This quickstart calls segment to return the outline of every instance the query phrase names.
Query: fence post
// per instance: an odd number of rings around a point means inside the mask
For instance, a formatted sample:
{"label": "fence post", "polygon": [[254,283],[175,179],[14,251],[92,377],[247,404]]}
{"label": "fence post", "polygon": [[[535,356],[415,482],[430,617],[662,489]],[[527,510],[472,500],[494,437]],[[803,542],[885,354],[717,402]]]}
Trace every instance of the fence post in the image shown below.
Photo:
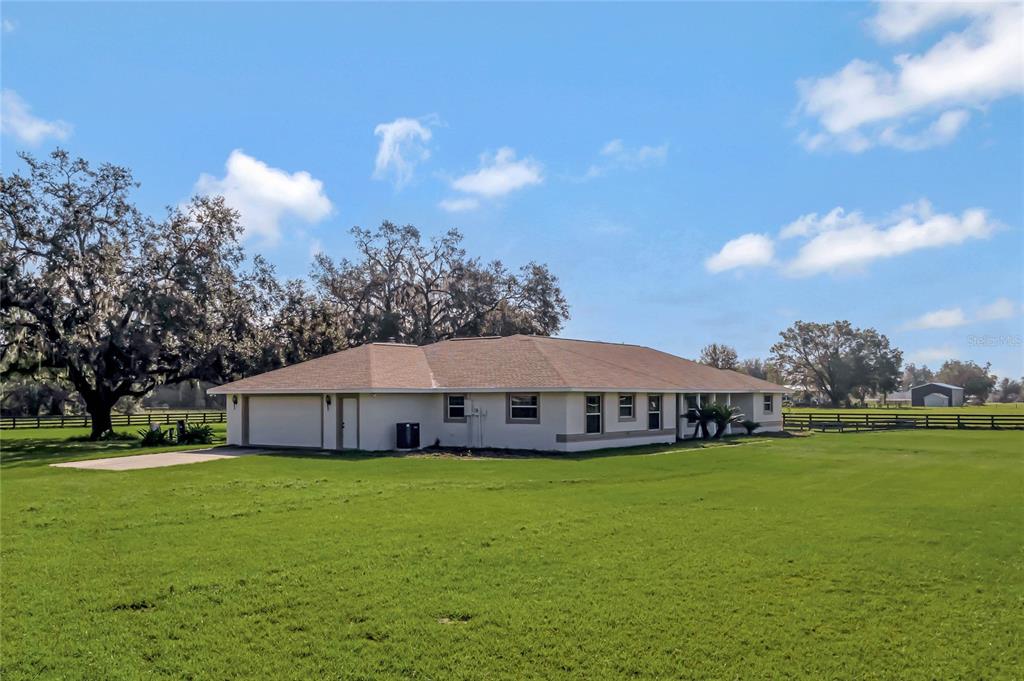
{"label": "fence post", "polygon": [[957,427],[958,429],[962,429],[961,415],[959,413],[956,415]]}
{"label": "fence post", "polygon": [[996,429],[995,415],[991,415],[990,417],[991,429]]}
{"label": "fence post", "polygon": [[927,428],[931,427],[929,425],[929,416],[926,412],[925,417],[925,427]]}

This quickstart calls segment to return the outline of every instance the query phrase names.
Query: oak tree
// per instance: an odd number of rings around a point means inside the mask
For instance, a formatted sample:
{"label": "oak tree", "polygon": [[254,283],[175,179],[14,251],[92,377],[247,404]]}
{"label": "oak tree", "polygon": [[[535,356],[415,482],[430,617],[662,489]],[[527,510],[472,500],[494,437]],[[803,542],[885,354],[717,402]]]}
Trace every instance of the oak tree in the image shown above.
{"label": "oak tree", "polygon": [[264,262],[256,258],[251,271],[243,272],[239,217],[220,197],[198,197],[170,210],[160,222],[143,214],[130,200],[136,185],[128,169],[107,163],[96,167],[59,149],[43,161],[22,153],[27,172],[0,176],[0,320],[3,326],[3,367],[6,372],[34,363],[56,372],[78,391],[92,420],[93,439],[111,429],[111,409],[121,397],[142,397],[158,384],[193,379],[222,379],[237,373],[246,354],[256,350],[243,341],[256,336],[249,331],[271,306],[262,293],[272,274]]}

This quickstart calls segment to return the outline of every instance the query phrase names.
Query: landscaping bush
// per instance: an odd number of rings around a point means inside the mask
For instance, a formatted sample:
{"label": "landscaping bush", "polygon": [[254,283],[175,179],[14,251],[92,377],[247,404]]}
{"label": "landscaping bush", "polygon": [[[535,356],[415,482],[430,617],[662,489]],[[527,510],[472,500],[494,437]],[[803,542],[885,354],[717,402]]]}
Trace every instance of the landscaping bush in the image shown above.
{"label": "landscaping bush", "polygon": [[179,434],[179,444],[210,444],[214,442],[214,431],[211,426],[202,424],[197,424],[193,425],[186,425],[184,432]]}
{"label": "landscaping bush", "polygon": [[173,443],[172,434],[170,430],[163,430],[159,428],[153,429],[143,429],[138,431],[140,439],[140,446],[146,447],[164,445]]}
{"label": "landscaping bush", "polygon": [[741,422],[741,425],[745,428],[748,435],[752,435],[761,425],[760,423],[752,420],[747,419]]}

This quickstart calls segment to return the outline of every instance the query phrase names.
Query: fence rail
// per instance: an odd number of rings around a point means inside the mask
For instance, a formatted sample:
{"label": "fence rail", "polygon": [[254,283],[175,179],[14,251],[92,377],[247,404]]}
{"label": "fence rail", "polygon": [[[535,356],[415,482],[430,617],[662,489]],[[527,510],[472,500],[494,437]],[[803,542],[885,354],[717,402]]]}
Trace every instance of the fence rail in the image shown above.
{"label": "fence rail", "polygon": [[787,429],[806,430],[871,430],[913,428],[946,429],[1024,429],[1024,414],[1020,414],[908,413],[877,414],[865,413],[821,413],[783,413],[783,427]]}
{"label": "fence rail", "polygon": [[[113,427],[137,426],[148,426],[152,424],[174,424],[181,420],[191,423],[222,423],[226,421],[226,412],[207,411],[199,412],[149,412],[138,414],[113,414],[111,418]],[[19,417],[0,417],[0,429],[87,427],[91,427],[92,421],[88,415],[59,415],[53,416]]]}

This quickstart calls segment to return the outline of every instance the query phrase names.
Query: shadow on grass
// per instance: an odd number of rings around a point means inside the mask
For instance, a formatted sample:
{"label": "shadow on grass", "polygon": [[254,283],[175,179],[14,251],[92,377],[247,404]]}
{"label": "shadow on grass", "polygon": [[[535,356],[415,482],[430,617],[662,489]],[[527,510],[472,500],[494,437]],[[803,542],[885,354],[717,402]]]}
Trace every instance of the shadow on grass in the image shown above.
{"label": "shadow on grass", "polygon": [[212,445],[178,445],[151,447],[141,447],[137,438],[111,440],[91,441],[85,436],[77,434],[70,436],[66,433],[48,433],[44,436],[2,430],[0,434],[0,467],[7,468],[29,466],[41,466],[65,461],[155,453],[159,452],[188,450],[223,445],[223,438]]}
{"label": "shadow on grass", "polygon": [[[787,433],[767,433],[763,434],[727,436],[720,440],[705,441],[689,439],[670,444],[648,445],[580,452],[564,452],[487,448],[430,447],[413,451],[372,452],[356,450],[341,451],[277,448],[253,448],[253,453],[273,457],[325,459],[356,462],[392,458],[447,458],[459,460],[513,460],[522,459],[585,460],[621,456],[641,456],[662,454],[682,450],[728,447],[770,438],[795,436]],[[46,465],[65,461],[145,454],[205,448],[212,445],[178,445],[150,447],[140,447],[136,438],[102,441],[90,441],[84,433],[53,430],[48,432],[0,431],[0,467],[5,468]],[[224,445],[223,433],[212,446]]]}
{"label": "shadow on grass", "polygon": [[793,435],[789,433],[768,433],[764,434],[727,436],[719,440],[684,440],[668,444],[644,445],[578,452],[567,452],[490,448],[429,447],[418,450],[405,451],[371,452],[358,450],[340,451],[281,448],[260,453],[265,456],[299,458],[327,459],[341,461],[365,461],[392,458],[443,458],[459,460],[518,460],[522,459],[583,460],[622,456],[644,456],[662,454],[674,451],[731,447],[768,439],[783,437],[807,437]]}

